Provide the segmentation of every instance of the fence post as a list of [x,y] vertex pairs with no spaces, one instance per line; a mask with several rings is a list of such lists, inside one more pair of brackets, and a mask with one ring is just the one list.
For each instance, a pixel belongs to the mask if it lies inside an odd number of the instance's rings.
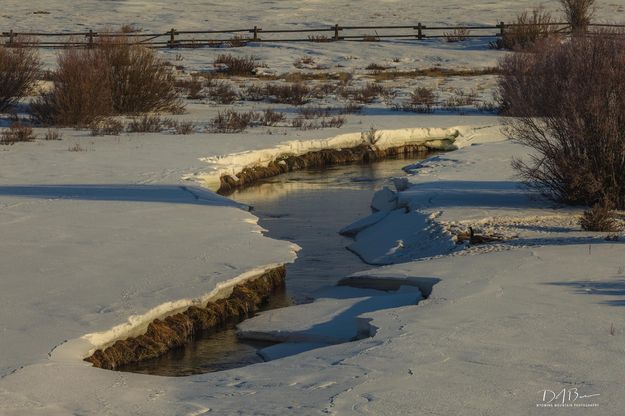
[[253,41],[257,41],[259,40],[258,35],[258,30],[259,30],[257,26],[254,26],[253,31]]
[[423,33],[423,29],[426,27],[419,22],[417,26],[417,39],[420,40],[424,38]]
[[500,22],[498,26],[500,30],[499,36],[503,38],[505,33],[505,24],[502,20],[502,22]]
[[14,34],[12,28],[9,32],[9,39],[7,45],[7,46],[11,47],[13,43]]
[[173,27],[170,31],[170,36],[169,45],[167,45],[171,48],[174,48],[175,46],[175,36],[176,32],[174,28]]
[[337,24],[335,24],[334,29],[334,40],[337,41],[340,39],[339,36],[339,25]]
[[87,33],[88,41],[88,47],[91,48],[93,47],[93,38],[94,36],[93,31],[94,30],[90,29],[88,35]]

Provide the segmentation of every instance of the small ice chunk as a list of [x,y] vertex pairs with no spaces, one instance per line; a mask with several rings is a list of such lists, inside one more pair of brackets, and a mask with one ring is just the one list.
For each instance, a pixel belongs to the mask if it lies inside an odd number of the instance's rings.
[[387,187],[386,187],[376,192],[373,197],[371,204],[371,208],[376,212],[388,212],[397,209],[398,205],[398,199],[397,194]]

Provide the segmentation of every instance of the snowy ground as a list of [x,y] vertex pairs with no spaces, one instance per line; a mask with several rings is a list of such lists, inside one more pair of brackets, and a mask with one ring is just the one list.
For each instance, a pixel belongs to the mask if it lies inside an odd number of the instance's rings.
[[[391,111],[380,99],[366,106],[362,114],[348,115],[342,128],[300,131],[286,125],[269,128],[254,127],[242,134],[216,134],[203,131],[220,107],[209,100],[193,100],[179,119],[196,121],[196,135],[149,134],[91,137],[87,131],[62,129],[63,139],[0,147],[0,404],[0,415],[150,414],[155,415],[245,414],[402,414],[539,415],[556,410],[542,408],[544,391],[567,392],[565,413],[612,415],[621,413],[624,321],[618,314],[625,303],[622,243],[605,241],[605,235],[582,233],[577,224],[578,209],[558,207],[519,187],[510,168],[511,157],[523,157],[527,150],[502,139],[497,118],[473,110],[420,115]],[[351,249],[368,262],[387,265],[352,277],[348,286],[330,290],[313,304],[269,312],[240,326],[246,335],[290,341],[264,351],[265,357],[282,359],[235,370],[175,379],[98,370],[81,361],[92,349],[141,330],[147,321],[212,296],[219,288],[294,258],[298,247],[264,237],[248,209],[200,187],[214,184],[217,175],[287,152],[350,144],[373,125],[391,140],[436,140],[458,130],[457,150],[408,168],[407,178],[375,198],[376,214],[348,228],[356,234]],[[132,23],[145,29],[250,26],[260,19],[264,25],[299,27],[335,23],[336,16],[349,15],[354,23],[490,23],[507,20],[535,2],[484,2],[470,5],[453,0],[417,7],[412,1],[363,2],[329,1],[214,2],[96,1],[57,2],[4,0],[0,16],[1,28],[62,30]],[[432,67],[471,68],[492,66],[503,52],[488,50],[485,40],[456,44],[431,40],[418,47],[405,42],[265,45],[228,52],[257,55],[273,73],[291,72],[298,57],[312,56],[323,70],[356,72],[356,84],[367,78],[365,67],[374,61],[403,69]],[[492,94],[493,76],[386,81],[401,92],[426,84],[444,95],[458,89],[474,91],[486,101]],[[212,59],[224,50],[163,51],[187,73],[212,69]],[[455,244],[468,227],[501,240],[487,245]],[[625,4],[601,4],[596,17],[603,21],[621,21]],[[231,106],[239,110],[260,109],[270,106],[240,101]],[[54,52],[42,52],[48,67],[54,64]],[[402,287],[398,292],[373,291],[375,287]],[[365,333],[375,336],[352,342],[342,342]],[[293,116],[294,107],[270,105]],[[335,106],[335,96],[318,103]],[[249,80],[232,80],[238,88]],[[555,11],[555,0],[543,4]]]
[[[465,139],[481,143],[426,161],[409,178],[410,185],[398,197],[412,208],[402,216],[436,213],[441,238],[452,238],[444,228],[453,221],[470,220],[472,224],[503,217],[528,233],[541,233],[543,240],[537,244],[528,242],[500,250],[495,246],[478,246],[450,254],[445,245],[436,258],[388,266],[351,278],[359,286],[401,285],[419,288],[430,297],[416,306],[420,293],[338,289],[307,307],[315,312],[296,313],[299,307],[271,312],[242,326],[246,331],[302,341],[267,350],[266,357],[288,357],[226,372],[174,379],[98,370],[79,360],[87,345],[76,337],[123,323],[127,314],[142,313],[166,299],[171,300],[210,291],[216,282],[257,266],[291,259],[289,243],[274,242],[254,233],[253,216],[236,207],[207,207],[223,201],[196,189],[200,199],[184,199],[192,194],[176,186],[152,193],[154,184],[144,188],[3,187],[3,245],[3,268],[2,359],[3,377],[0,381],[0,414],[246,414],[319,413],[346,414],[542,414],[542,390],[577,389],[578,395],[598,395],[565,403],[599,406],[574,410],[587,414],[614,415],[622,407],[620,392],[623,322],[616,314],[622,305],[622,245],[582,234],[573,224],[563,228],[559,216],[570,214],[524,194],[513,181],[508,161],[512,155],[523,155],[523,149],[502,139],[496,128],[486,128]],[[13,146],[2,154],[11,158],[39,167],[38,172],[53,171],[60,162],[48,143]],[[367,328],[375,337],[336,345],[344,339],[328,339],[328,334],[343,334],[349,325],[355,333]],[[448,185],[461,178],[483,190],[478,197]],[[404,238],[408,247],[412,241],[402,235],[389,235],[379,241]],[[126,139],[156,151],[140,137]],[[417,123],[435,122],[436,116],[414,118]],[[488,188],[498,180],[509,184],[501,189]],[[244,239],[223,236],[234,228]]]
[[[162,0],[114,1],[81,0],[68,2],[40,0],[21,1],[4,0],[0,16],[0,31],[84,31],[90,28],[98,30],[129,24],[147,31],[164,32],[173,27],[179,30],[249,29],[255,25],[266,28],[295,29],[324,27],[338,23],[345,25],[415,25],[419,22],[429,26],[468,24],[496,24],[501,21],[510,22],[524,10],[542,6],[559,17],[559,6],[556,0],[487,1],[470,4],[459,0],[446,0],[423,5],[407,0],[387,0],[382,2],[371,0],[358,0],[356,8],[353,1],[307,0],[272,0],[260,2],[232,1],[227,3],[211,1],[183,0],[174,3]],[[295,59],[307,56],[313,57],[322,69],[350,71],[361,70],[373,62],[401,69],[424,68],[435,66],[454,68],[472,68],[493,66],[502,52],[487,49],[490,39],[479,39],[458,43],[447,43],[439,38],[420,42],[416,52],[414,41],[392,41],[361,43],[348,42],[315,44],[311,43],[269,43],[256,47],[227,49],[238,55],[255,55],[268,65],[267,71],[280,73],[292,71]],[[212,59],[224,49],[165,50],[167,59],[192,71],[211,69]],[[625,20],[625,6],[621,1],[602,2],[597,9],[595,21],[621,23]],[[54,61],[54,52],[44,52],[45,60],[51,66]]]

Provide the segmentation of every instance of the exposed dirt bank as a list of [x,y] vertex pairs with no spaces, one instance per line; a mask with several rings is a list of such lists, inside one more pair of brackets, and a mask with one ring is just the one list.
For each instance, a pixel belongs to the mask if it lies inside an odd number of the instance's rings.
[[180,313],[152,321],[149,325],[145,334],[117,341],[108,348],[96,350],[93,354],[85,359],[96,367],[107,369],[115,369],[126,364],[156,358],[169,350],[183,346],[201,333],[218,330],[228,323],[242,321],[260,308],[278,288],[284,287],[286,272],[284,265],[269,270],[256,278],[234,286],[232,292],[228,297],[209,302],[203,307],[192,306]]
[[234,176],[224,174],[220,178],[220,186],[216,193],[227,195],[237,189],[246,187],[261,179],[267,178],[293,171],[309,168],[321,168],[333,165],[355,163],[366,163],[387,158],[402,156],[408,156],[427,153],[430,149],[425,144],[409,144],[382,149],[365,144],[353,147],[338,149],[326,149],[308,152],[299,156],[293,155],[287,155],[279,157],[264,166],[247,167]]

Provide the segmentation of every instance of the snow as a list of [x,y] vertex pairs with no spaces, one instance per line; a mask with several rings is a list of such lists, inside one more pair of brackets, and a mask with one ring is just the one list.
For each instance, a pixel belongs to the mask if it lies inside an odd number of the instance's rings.
[[[228,155],[202,158],[201,160],[211,165],[213,169],[199,175],[194,176],[193,179],[202,181],[209,186],[215,186],[221,176],[225,174],[233,175],[250,166],[263,166],[283,155],[301,155],[308,152],[324,149],[337,149],[355,147],[363,144],[362,132],[340,134],[331,138],[320,139],[289,141],[281,143],[274,147],[241,152]],[[408,128],[391,130],[379,129],[376,134],[379,138],[375,145],[378,149],[383,150],[391,147],[414,144],[422,144],[434,150],[444,150],[453,145],[462,132],[468,135],[473,131],[473,127],[460,126],[445,129],[439,128]]]
[[396,293],[388,293],[364,289],[358,289],[342,286],[331,290],[328,297],[321,294],[311,303],[263,312],[256,317],[249,319],[238,325],[238,335],[245,339],[249,339],[293,343],[322,344],[333,344],[347,342],[357,339],[363,332],[367,336],[372,335],[366,315],[369,312],[415,304],[422,299],[421,293],[416,287],[401,287]]
[[[0,149],[0,415],[138,414],[143,415],[260,414],[418,414],[543,415],[547,409],[537,407],[544,390],[578,389],[580,395],[600,394],[577,402],[599,405],[583,414],[610,415],[621,414],[625,324],[620,313],[625,285],[622,241],[605,241],[606,234],[582,232],[576,222],[582,208],[560,207],[521,187],[510,166],[511,157],[524,158],[528,150],[503,138],[497,118],[476,113],[416,115],[391,111],[378,102],[368,106],[361,115],[349,115],[344,128],[309,131],[257,128],[235,135],[200,133],[221,106],[193,101],[178,119],[197,121],[198,133],[187,137],[167,134],[124,134],[118,137],[90,137],[85,130],[62,129],[63,141],[22,143]],[[225,293],[232,284],[294,259],[299,247],[265,237],[247,206],[231,202],[201,187],[251,164],[266,163],[280,154],[360,144],[362,132],[373,126],[383,133],[380,147],[413,142],[447,146],[452,135],[455,149],[410,167],[374,205],[383,209],[342,229],[356,238],[349,248],[369,263],[386,265],[343,279],[344,285],[319,293],[315,302],[265,313],[240,325],[244,334],[288,341],[262,350],[268,362],[237,369],[176,379],[100,370],[81,361],[92,349],[141,331],[149,320]],[[250,26],[260,20],[264,26],[300,27],[334,24],[337,16],[349,16],[354,23],[492,23],[511,18],[536,3],[504,1],[467,4],[452,0],[416,7],[412,1],[358,2],[317,0],[215,3],[186,0],[174,4],[161,1],[65,2],[4,0],[0,23],[4,28],[59,30],[134,23],[146,29]],[[456,45],[441,41],[319,44],[269,44],[226,52],[258,55],[272,73],[292,71],[295,58],[311,55],[327,70],[355,72],[363,83],[369,62],[386,63],[402,70],[428,67],[471,68],[492,66],[504,52],[489,50],[484,39]],[[437,86],[446,91],[471,88],[488,97],[494,77],[468,77],[459,79],[404,79],[388,83],[406,89],[419,85]],[[191,71],[211,70],[213,58],[224,50],[163,50],[164,56]],[[469,226],[482,234],[503,236],[500,242],[483,245],[455,244]],[[624,6],[618,2],[598,7],[598,20],[622,20]],[[54,61],[54,51],[41,52],[48,68]],[[238,102],[237,110],[257,109],[255,104]],[[347,343],[366,329],[371,336]],[[293,113],[293,107],[266,105],[273,108]],[[86,151],[67,151],[77,143]],[[555,0],[543,4],[555,11]]]

